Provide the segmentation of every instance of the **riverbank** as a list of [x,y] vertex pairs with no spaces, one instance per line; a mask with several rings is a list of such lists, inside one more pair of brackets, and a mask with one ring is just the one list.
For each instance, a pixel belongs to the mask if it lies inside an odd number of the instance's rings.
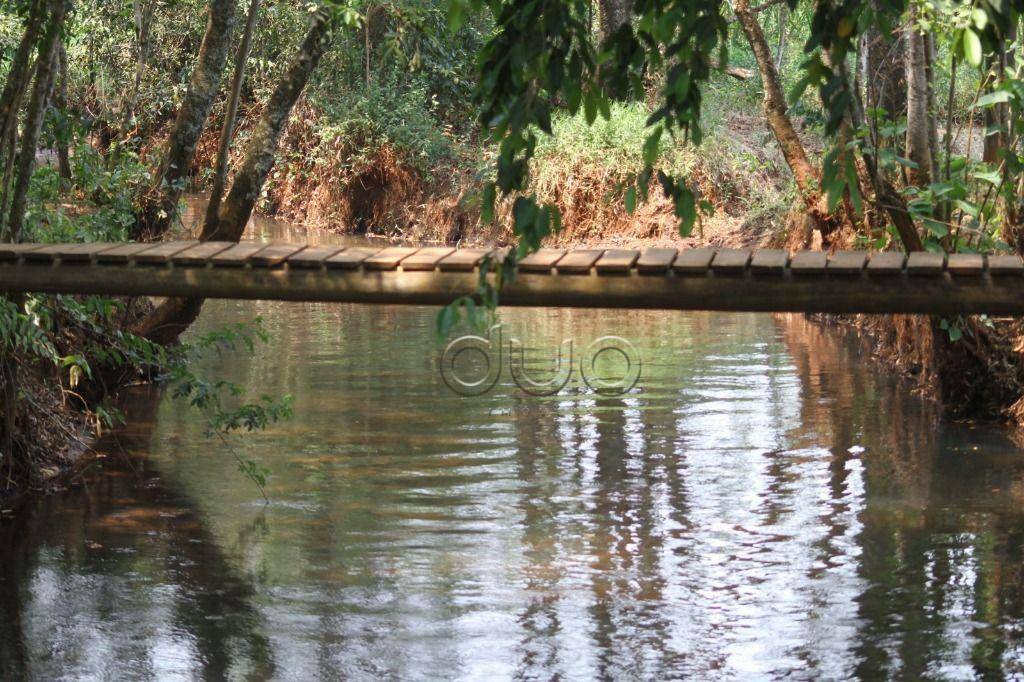
[[61,488],[64,482],[85,464],[99,430],[94,415],[72,406],[73,398],[66,393],[63,386],[54,377],[31,371],[22,371],[19,376],[19,400],[29,408],[19,411],[16,427],[19,433],[10,463],[3,467],[3,483],[0,487],[0,515],[22,503],[27,496],[51,493]]

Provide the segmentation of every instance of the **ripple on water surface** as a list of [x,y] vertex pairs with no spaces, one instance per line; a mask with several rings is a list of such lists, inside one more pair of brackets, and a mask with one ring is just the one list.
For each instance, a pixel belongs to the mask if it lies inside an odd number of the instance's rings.
[[797,317],[606,311],[526,310],[505,312],[506,335],[522,339],[533,376],[552,371],[551,349],[570,336],[579,350],[606,333],[627,337],[643,357],[639,385],[624,397],[595,395],[575,376],[558,396],[533,397],[512,385],[507,367],[495,390],[474,399],[452,394],[439,376],[433,309],[304,304],[214,302],[202,314],[200,329],[263,315],[273,339],[255,355],[229,354],[207,360],[204,370],[242,383],[251,394],[295,395],[295,418],[245,440],[244,454],[271,468],[268,506],[184,405],[144,390],[129,405],[133,421],[109,442],[110,455],[82,476],[86,484],[30,506],[0,528],[4,544],[0,669],[13,674],[127,677],[186,674],[200,667],[213,677],[593,678],[962,676],[1023,673],[1021,576],[1024,470],[1018,449],[994,430],[940,425],[931,410],[864,363],[856,348]]

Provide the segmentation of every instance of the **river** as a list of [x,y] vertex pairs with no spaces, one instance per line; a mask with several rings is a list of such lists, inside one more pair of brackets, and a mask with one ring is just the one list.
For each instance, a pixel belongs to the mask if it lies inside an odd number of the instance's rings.
[[[295,417],[236,442],[237,450],[271,469],[267,503],[189,406],[151,388],[134,389],[125,404],[129,423],[100,441],[98,457],[60,494],[30,502],[0,526],[0,678],[139,678],[555,679],[1009,677],[1024,675],[1024,458],[1001,429],[941,422],[931,407],[870,361],[857,342],[793,316],[527,309],[502,312],[507,335],[521,339],[538,365],[564,337],[581,347],[608,333],[628,338],[644,361],[638,385],[624,396],[594,394],[574,375],[558,396],[532,396],[514,385],[506,368],[495,389],[477,398],[455,394],[442,381],[432,308],[209,301],[195,331],[263,316],[272,339],[254,352],[209,356],[201,369],[244,385],[248,396],[294,394]],[[257,220],[255,238],[306,238],[278,223]]]

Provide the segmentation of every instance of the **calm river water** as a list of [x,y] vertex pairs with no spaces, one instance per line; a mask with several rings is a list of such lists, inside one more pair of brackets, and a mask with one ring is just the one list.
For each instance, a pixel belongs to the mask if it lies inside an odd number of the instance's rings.
[[998,429],[940,423],[932,410],[867,361],[855,344],[794,317],[531,309],[502,313],[509,333],[540,349],[570,336],[580,347],[607,333],[631,339],[645,363],[637,389],[622,397],[595,396],[578,377],[557,397],[532,397],[512,385],[507,368],[494,391],[474,399],[453,394],[440,378],[432,308],[218,301],[206,304],[199,331],[262,315],[273,339],[255,352],[211,357],[203,369],[243,384],[250,394],[295,395],[295,417],[235,446],[271,469],[268,506],[189,407],[151,389],[138,390],[127,403],[130,424],[101,443],[104,455],[64,493],[33,502],[0,526],[0,672],[0,677],[464,679],[873,678],[882,676],[956,678],[1024,676],[1024,454]]

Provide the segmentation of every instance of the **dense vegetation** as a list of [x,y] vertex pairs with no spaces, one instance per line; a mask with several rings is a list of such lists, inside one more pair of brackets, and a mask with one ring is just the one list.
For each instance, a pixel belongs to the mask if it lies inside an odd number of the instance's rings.
[[[160,240],[182,229],[179,206],[188,188],[211,190],[212,203],[194,233],[200,239],[239,240],[254,209],[343,229],[440,240],[516,240],[521,255],[547,240],[635,241],[679,239],[693,232],[707,240],[956,252],[1024,251],[1024,165],[1020,156],[1024,94],[1017,37],[1023,2],[771,0],[765,3],[649,0],[412,0],[288,3],[265,0],[111,0],[73,4],[65,0],[6,0],[0,8],[0,178],[0,235],[4,241]],[[221,428],[256,427],[288,410],[269,398],[228,409],[220,396],[237,390],[189,375],[187,357],[198,348],[227,341],[174,346],[202,308],[202,301],[172,299],[155,308],[149,302],[34,296],[5,299],[0,314],[3,335],[0,488],[36,477],[53,446],[39,435],[69,421],[62,405],[110,419],[108,400],[127,381],[142,376],[172,380]],[[895,355],[932,379],[950,405],[986,415],[1017,414],[1024,389],[1016,347],[1017,329],[1008,321],[974,318],[873,323]],[[486,286],[480,296],[492,303],[500,295]],[[440,319],[454,325],[458,306]]]

